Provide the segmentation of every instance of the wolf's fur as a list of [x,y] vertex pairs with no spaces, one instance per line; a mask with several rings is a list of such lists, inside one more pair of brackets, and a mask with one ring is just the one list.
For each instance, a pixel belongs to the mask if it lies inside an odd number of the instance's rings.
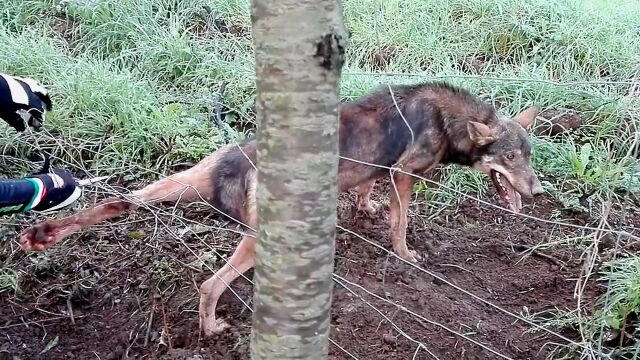
[[[400,167],[406,172],[423,174],[439,164],[453,163],[468,166],[490,174],[496,187],[506,184],[509,191],[505,197],[516,211],[520,210],[513,195],[530,197],[543,192],[530,164],[531,149],[526,130],[536,117],[537,109],[532,108],[523,112],[516,122],[499,117],[494,108],[466,91],[441,83],[427,83],[408,86],[393,86],[393,97],[387,86],[355,101],[343,103],[340,108],[339,141],[340,160],[338,179],[339,193],[354,188],[358,194],[358,210],[370,212],[377,211],[368,198],[376,180],[390,174],[387,170],[348,160],[353,159],[366,163]],[[63,219],[46,221],[27,229],[22,235],[21,241],[25,249],[42,250],[67,236],[84,228],[134,209],[140,204],[158,202],[187,202],[202,198],[211,203],[215,208],[238,221],[255,229],[257,220],[255,199],[256,179],[256,140],[250,139],[238,144],[228,145],[218,150],[188,170],[170,176],[132,193],[133,201],[107,199],[93,207]],[[207,336],[225,328],[224,322],[214,317],[217,301],[228,285],[241,274],[255,265],[254,233],[250,231],[243,238],[228,262],[213,276],[201,285],[200,312],[200,325]],[[397,255],[410,261],[416,261],[420,258],[406,246],[407,209],[414,181],[413,177],[397,172],[392,176],[398,193],[392,191],[390,209],[390,226],[392,246]]]

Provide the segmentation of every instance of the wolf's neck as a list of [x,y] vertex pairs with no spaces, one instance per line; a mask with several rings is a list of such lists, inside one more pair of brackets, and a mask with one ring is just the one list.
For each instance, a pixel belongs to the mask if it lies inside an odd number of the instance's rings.
[[448,148],[457,153],[468,154],[473,150],[473,144],[470,138],[468,128],[469,118],[449,118],[445,117],[443,127],[448,144]]

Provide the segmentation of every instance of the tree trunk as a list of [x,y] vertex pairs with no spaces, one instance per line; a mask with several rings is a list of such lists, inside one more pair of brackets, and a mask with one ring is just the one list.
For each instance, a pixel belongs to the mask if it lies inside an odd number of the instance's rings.
[[252,30],[255,52],[257,83],[257,155],[258,177],[257,196],[258,236],[254,277],[254,311],[251,342],[251,359],[323,359],[327,357],[337,213],[338,122],[339,84],[346,43],[340,0],[252,0]]

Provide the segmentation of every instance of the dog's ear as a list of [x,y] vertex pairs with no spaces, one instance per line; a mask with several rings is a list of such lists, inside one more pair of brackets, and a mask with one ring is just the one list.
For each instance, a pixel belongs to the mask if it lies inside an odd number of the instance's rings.
[[496,140],[495,139],[494,134],[490,127],[484,124],[478,122],[474,122],[470,121],[467,125],[468,130],[470,138],[475,145],[480,146],[484,146]]
[[525,110],[518,115],[517,118],[518,123],[526,130],[529,130],[530,127],[536,118],[539,112],[539,108],[537,107],[532,107],[530,108]]

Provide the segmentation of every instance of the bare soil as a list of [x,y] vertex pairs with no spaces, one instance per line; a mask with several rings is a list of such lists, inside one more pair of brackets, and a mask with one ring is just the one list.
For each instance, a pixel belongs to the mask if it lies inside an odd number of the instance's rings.
[[553,137],[566,132],[570,132],[578,129],[583,125],[584,121],[577,111],[570,109],[547,109],[539,115],[547,121],[536,127],[535,132],[536,136],[549,136]]
[[[383,206],[376,217],[356,214],[352,194],[343,194],[339,206],[339,224],[369,239],[383,249],[342,231],[338,233],[335,273],[356,285],[347,284],[351,291],[336,283],[333,299],[331,339],[359,359],[432,359],[428,350],[441,359],[492,359],[498,356],[432,323],[436,322],[512,359],[541,359],[552,349],[544,343],[565,341],[543,332],[527,333],[532,327],[451,287],[443,279],[511,312],[524,316],[552,309],[575,309],[574,288],[581,269],[580,251],[562,246],[523,256],[522,251],[537,244],[569,235],[574,231],[508,214],[469,200],[429,221],[420,206],[412,206],[408,236],[409,245],[425,257],[419,266],[437,275],[440,279],[413,268],[389,255],[388,212],[387,183],[377,185],[377,199]],[[251,305],[252,287],[248,280],[239,278],[221,298],[217,313],[231,324],[229,331],[210,339],[200,338],[198,330],[198,286],[212,274],[197,261],[215,249],[226,259],[231,253],[240,236],[224,230],[198,232],[200,237],[187,233],[174,216],[154,216],[150,211],[143,210],[72,237],[45,253],[25,255],[14,242],[5,241],[0,249],[0,264],[20,271],[20,292],[0,294],[0,359],[125,359],[248,359],[251,314],[241,302]],[[546,219],[554,217],[579,224],[591,224],[598,221],[587,216],[560,212],[560,205],[547,198],[542,198],[522,211]],[[219,225],[215,214],[190,208],[177,215],[211,225]],[[618,227],[629,228],[639,223],[637,214],[627,213],[614,219]],[[583,293],[582,301],[588,309],[599,290],[593,284]],[[330,359],[350,359],[344,352],[332,344]],[[31,220],[23,220],[19,226],[4,228],[12,238]],[[219,268],[222,259],[208,257],[212,270]],[[367,294],[362,288],[389,301],[385,302]],[[566,336],[575,337],[571,331],[556,329]],[[423,318],[406,313],[406,308]],[[245,274],[251,279],[253,270]]]
[[388,45],[372,51],[368,57],[361,59],[360,66],[363,68],[367,68],[369,64],[373,70],[377,71],[381,71],[386,69],[390,64],[394,62],[398,55],[401,50],[397,47],[392,45]]
[[479,55],[469,56],[463,60],[460,64],[461,70],[466,73],[476,75],[482,74],[489,66],[488,59],[485,55],[481,54],[477,54]]

